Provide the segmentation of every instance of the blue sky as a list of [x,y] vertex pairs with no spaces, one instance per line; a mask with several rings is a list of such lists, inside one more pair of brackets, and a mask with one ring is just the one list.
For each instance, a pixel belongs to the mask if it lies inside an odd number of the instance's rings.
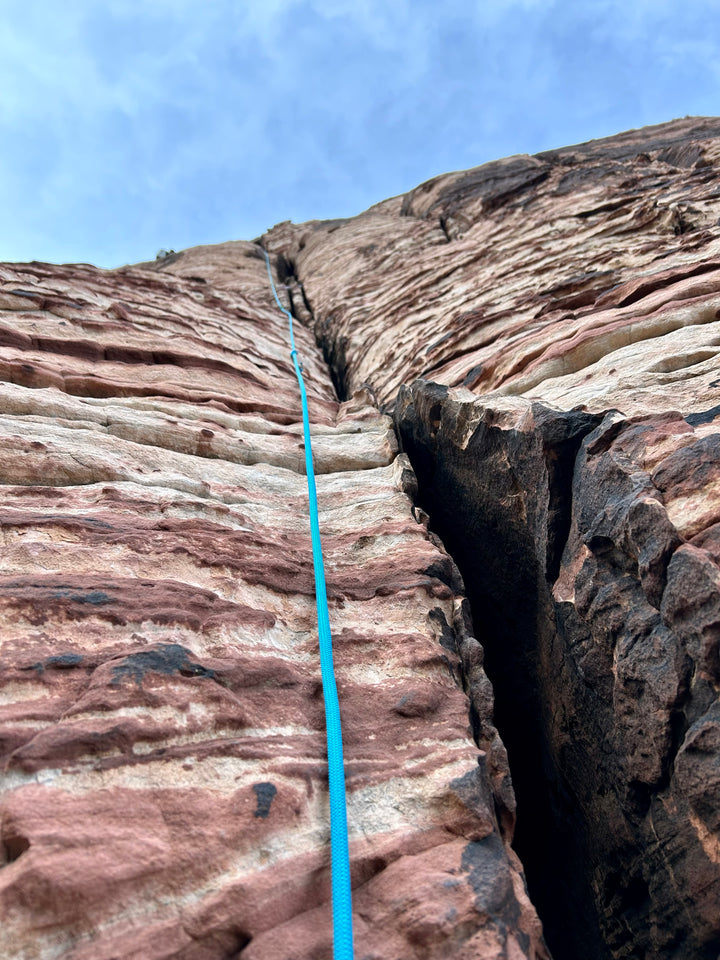
[[4,0],[0,28],[0,260],[88,261],[104,267],[153,258],[159,249],[255,237],[278,221],[348,216],[437,174],[516,153],[532,153],[684,115],[720,115],[720,11],[713,0],[237,0]]

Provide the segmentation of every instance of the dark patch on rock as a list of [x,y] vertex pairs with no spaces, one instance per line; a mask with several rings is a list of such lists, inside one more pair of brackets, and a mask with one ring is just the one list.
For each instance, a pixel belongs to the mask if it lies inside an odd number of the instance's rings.
[[668,164],[675,167],[688,168],[692,167],[695,163],[703,158],[704,154],[703,148],[697,142],[680,142],[661,149],[657,156],[657,160]]
[[22,671],[33,670],[39,674],[43,674],[46,669],[71,669],[81,664],[85,659],[82,655],[71,653],[48,657],[44,660],[37,661],[27,666],[19,666],[18,669]]
[[67,669],[79,666],[85,658],[79,654],[69,653],[60,655],[48,657],[44,662],[45,668]]
[[442,646],[449,651],[455,654],[457,653],[455,633],[448,622],[443,611],[439,606],[431,610],[428,618],[438,632],[439,640]]
[[129,678],[140,686],[146,674],[154,672],[169,675],[176,674],[187,677],[203,677],[216,680],[215,672],[206,668],[190,659],[190,651],[178,644],[159,644],[151,649],[128,655],[112,668],[112,684],[118,684]]
[[480,765],[476,769],[468,771],[464,776],[451,780],[450,787],[463,804],[476,815],[481,822],[485,821],[488,836],[493,833],[492,823],[488,820],[488,811],[493,809],[493,802],[487,787],[487,779],[482,775]]
[[495,832],[481,840],[468,843],[463,852],[461,863],[461,868],[468,873],[468,881],[475,894],[476,909],[479,913],[494,915],[502,918],[506,923],[514,925],[518,917],[517,904],[513,895],[512,882],[506,859],[503,843]]
[[458,207],[464,206],[471,200],[477,197],[482,198],[484,212],[496,209],[546,180],[550,170],[528,157],[519,157],[504,161],[491,162],[457,179],[441,196],[444,213],[451,213]]
[[479,364],[472,367],[465,376],[462,381],[461,384],[469,389],[472,389],[480,379],[484,370],[484,364]]
[[687,423],[694,427],[703,424],[713,422],[720,414],[720,405],[717,405],[705,411],[691,414],[690,414],[685,417]]
[[0,862],[0,866],[14,862],[20,858],[24,853],[30,849],[30,842],[27,837],[19,833],[10,826],[4,829],[0,841],[1,853]]
[[580,219],[586,219],[592,217],[599,216],[600,214],[614,212],[629,206],[632,202],[632,198],[620,198],[622,199],[610,201],[595,207],[580,212],[575,215]]
[[[0,602],[23,610],[23,614],[32,624],[41,624],[61,610],[68,619],[79,620],[91,616],[119,624],[148,620],[158,623],[183,623],[194,629],[209,628],[227,622],[267,628],[276,621],[271,613],[240,605],[224,600],[211,591],[170,580],[153,580],[84,576],[74,584],[66,577],[50,574],[43,577],[24,577],[0,578]],[[147,530],[135,532],[138,546],[147,538]],[[255,579],[248,582],[263,582],[258,568]],[[312,582],[312,571],[302,576]],[[258,555],[254,565],[259,568],[262,562]]]
[[271,805],[274,798],[277,793],[277,789],[272,782],[262,782],[253,784],[252,788],[257,797],[257,806],[254,815],[257,818],[267,818],[270,812]]
[[549,175],[550,166],[529,156],[519,156],[503,160],[489,162],[458,176],[449,177],[446,186],[440,190],[439,196],[428,206],[423,203],[422,197],[437,179],[429,181],[405,195],[401,209],[401,216],[412,215],[416,207],[423,217],[437,217],[446,222],[449,217],[461,210],[474,200],[482,200],[482,212],[490,212],[504,205],[544,182]]
[[465,591],[461,576],[456,565],[447,554],[441,559],[435,561],[426,568],[423,572],[428,576],[438,579],[452,589],[454,593],[461,594]]
[[558,195],[565,195],[585,186],[600,181],[617,172],[617,165],[610,163],[598,163],[591,165],[579,165],[570,169],[561,176],[555,191]]
[[83,604],[90,604],[94,606],[98,606],[117,602],[105,592],[98,590],[92,590],[85,593],[73,593],[62,591],[58,592],[57,596],[66,596],[72,601]]

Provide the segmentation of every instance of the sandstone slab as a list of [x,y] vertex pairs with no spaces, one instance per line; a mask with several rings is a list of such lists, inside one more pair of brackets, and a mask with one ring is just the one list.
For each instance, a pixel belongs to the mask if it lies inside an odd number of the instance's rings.
[[566,409],[579,405],[596,412],[616,406],[629,415],[663,408],[670,394],[677,408],[688,414],[720,404],[717,358],[720,347],[720,196],[717,185],[720,156],[720,123],[715,119],[690,118],[536,156],[518,156],[434,179],[351,220],[279,225],[268,234],[267,242],[291,263],[318,332],[349,391],[369,381],[381,403],[393,404],[399,385],[420,377],[446,385],[465,386],[478,395],[513,394],[556,404]]
[[[328,813],[325,744],[299,402],[281,316],[273,305],[262,256],[254,244],[237,243],[175,255],[155,264],[109,272],[81,266],[6,265],[1,268],[0,509],[3,549],[0,561],[0,744],[3,754],[0,800],[2,955],[19,960],[138,958],[316,960],[331,955]],[[457,569],[413,505],[414,473],[397,448],[392,424],[360,395],[339,405],[325,363],[309,329],[296,329],[310,399],[338,684],[344,725],[357,955],[380,960],[416,957],[546,957],[540,925],[525,891],[522,868],[511,847],[515,803],[504,750],[492,722],[492,695],[472,633]],[[485,693],[474,743],[464,686]]]

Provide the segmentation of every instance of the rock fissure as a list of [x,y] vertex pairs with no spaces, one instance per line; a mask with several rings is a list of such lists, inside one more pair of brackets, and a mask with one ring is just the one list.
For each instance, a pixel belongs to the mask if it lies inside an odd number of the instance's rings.
[[[448,473],[440,473],[449,462],[438,442],[448,390],[427,380],[421,385],[432,399],[423,398],[427,410],[406,416],[407,388],[401,388],[393,420],[401,450],[407,452],[417,478],[413,498],[449,555],[456,585],[469,598],[450,629],[441,614],[440,642],[460,657],[458,682],[467,694],[471,729],[476,744],[491,751],[493,742],[507,746],[510,765],[501,786],[495,777],[495,812],[505,834],[512,839],[528,874],[531,892],[556,960],[572,960],[581,953],[590,960],[609,960],[587,878],[578,876],[577,868],[587,856],[584,832],[567,831],[566,817],[572,802],[560,772],[552,766],[547,732],[537,726],[538,717],[555,712],[552,690],[545,688],[537,660],[541,656],[536,626],[541,614],[536,578],[543,575],[549,586],[555,582],[570,532],[572,515],[572,484],[575,461],[584,438],[599,424],[603,416],[585,413],[559,414],[538,404],[533,409],[534,423],[526,438],[534,449],[535,471],[542,462],[546,485],[545,552],[536,572],[527,571],[515,582],[519,557],[532,554],[530,529],[520,544],[515,526],[519,515],[527,521],[527,505],[544,496],[541,488],[528,479],[523,483],[509,463],[519,444],[510,440],[510,450],[503,450],[502,427],[489,426],[483,452],[471,446],[466,463],[484,476],[468,488],[460,481],[447,488]],[[347,358],[332,348],[324,330],[314,329],[335,384],[348,382]],[[549,785],[549,793],[564,797],[564,804],[538,798],[538,783]],[[477,642],[475,624],[483,624],[482,646]],[[503,615],[513,619],[509,630],[498,624]],[[477,532],[477,524],[493,531],[491,537]],[[453,504],[451,520],[444,506],[448,500]],[[582,815],[574,818],[576,828],[583,828]],[[473,495],[482,488],[486,494],[480,499]],[[501,464],[493,463],[493,454],[501,456]],[[503,594],[505,602],[489,601]],[[517,513],[519,499],[526,505]],[[518,819],[516,796],[521,806]]]
[[584,437],[594,429],[600,417],[581,413],[563,415],[536,405],[526,422],[493,423],[504,414],[490,409],[458,448],[458,432],[465,429],[461,404],[454,405],[445,388],[424,381],[401,391],[395,416],[402,447],[408,454],[418,476],[418,503],[429,515],[430,524],[459,566],[494,693],[494,719],[507,750],[518,807],[515,846],[526,868],[531,896],[538,907],[555,960],[570,960],[576,956],[607,957],[588,881],[577,868],[585,859],[584,824],[574,812],[568,784],[553,762],[548,726],[560,706],[546,675],[550,665],[541,634],[544,582],[553,585],[570,530],[572,477],[575,460]]
[[279,282],[287,294],[290,312],[294,319],[301,323],[314,333],[317,346],[321,350],[337,399],[341,402],[348,401],[347,378],[347,360],[342,342],[335,341],[326,335],[332,319],[323,325],[318,324],[303,284],[298,274],[295,262],[283,253],[278,253],[276,263],[276,269]]
[[0,480],[3,486],[0,573],[0,839],[0,916],[20,960],[122,956],[315,960],[330,953],[325,748],[314,619],[298,390],[287,350],[286,323],[273,301],[259,244],[268,249],[292,317],[309,401],[344,732],[357,951],[373,959],[548,960],[542,930],[527,893],[519,851],[556,960],[715,960],[720,948],[720,510],[718,506],[720,194],[706,187],[720,169],[719,121],[690,117],[655,128],[435,178],[352,219],[279,225],[259,240],[195,248],[117,271],[42,264],[0,265]]

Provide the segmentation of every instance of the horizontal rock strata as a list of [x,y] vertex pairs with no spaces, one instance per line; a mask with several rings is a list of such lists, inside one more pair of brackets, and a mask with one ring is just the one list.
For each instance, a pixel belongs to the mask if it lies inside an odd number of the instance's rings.
[[349,392],[368,380],[382,403],[394,402],[399,385],[420,377],[448,385],[469,387],[476,395],[509,394],[544,400],[566,409],[581,405],[596,412],[618,405],[628,414],[665,408],[669,394],[688,411],[720,404],[716,357],[720,348],[720,242],[717,227],[719,202],[720,121],[690,119],[540,155],[509,158],[470,171],[438,177],[403,196],[382,203],[351,220],[277,226],[268,236],[270,246],[283,252],[299,279],[316,327]]
[[402,442],[419,476],[419,499],[462,570],[496,694],[498,726],[509,747],[519,806],[518,845],[557,960],[651,957],[715,960],[720,950],[720,845],[717,716],[720,575],[717,542],[720,409],[720,120],[690,118],[532,157],[515,157],[438,178],[349,220],[278,225],[265,240],[281,256],[297,315],[313,326],[345,392],[364,384],[387,410],[394,408]]
[[[357,952],[365,960],[542,958],[548,956],[511,842],[518,808],[516,842],[556,960],[715,960],[720,952],[720,613],[720,373],[720,119],[690,119],[439,177],[348,220],[277,225],[263,239],[293,315],[310,400],[347,766]],[[331,955],[325,750],[298,397],[282,319],[272,300],[259,246],[237,241],[169,255],[157,262],[109,272],[85,266],[4,265],[0,274],[0,469],[4,547],[0,571],[3,790],[0,800],[0,911],[14,957],[318,960]]]
[[[0,562],[0,728],[3,757],[0,802],[0,907],[5,955],[21,960],[138,958],[315,960],[331,956],[328,813],[324,730],[298,390],[289,361],[284,321],[272,302],[261,252],[252,244],[230,243],[169,257],[158,264],[107,272],[85,266],[5,265],[0,268],[0,467],[3,550]],[[336,666],[344,728],[357,957],[369,958],[544,958],[547,954],[511,841],[515,807],[505,753],[492,722],[493,700],[455,566],[412,503],[414,473],[397,448],[392,423],[361,394],[340,405],[311,331],[299,325],[296,332],[310,401]]]
[[717,613],[720,602],[718,463],[720,425],[691,425],[677,413],[635,418],[559,412],[518,398],[482,403],[470,394],[420,382],[401,395],[396,416],[404,443],[418,469],[422,501],[467,577],[467,586],[498,699],[497,721],[508,744],[519,798],[518,847],[527,862],[542,866],[545,884],[531,885],[542,916],[554,915],[550,898],[561,897],[555,939],[584,946],[584,956],[717,957],[720,878],[717,845],[720,795]]

